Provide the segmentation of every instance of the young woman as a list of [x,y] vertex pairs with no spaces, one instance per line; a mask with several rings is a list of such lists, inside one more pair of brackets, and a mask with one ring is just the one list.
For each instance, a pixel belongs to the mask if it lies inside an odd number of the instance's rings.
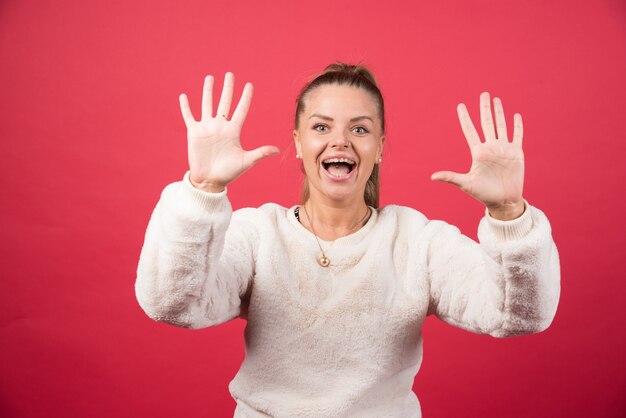
[[246,358],[229,388],[237,403],[235,417],[421,417],[420,406],[411,386],[422,359],[421,326],[430,313],[451,324],[474,332],[504,337],[542,331],[551,323],[558,305],[560,272],[558,255],[545,214],[522,198],[524,164],[521,116],[515,115],[513,137],[509,142],[501,101],[494,98],[495,124],[488,93],[481,95],[481,126],[485,138],[482,142],[463,104],[458,107],[459,118],[474,161],[468,174],[437,172],[431,178],[456,185],[487,206],[478,230],[480,244],[461,234],[457,228],[442,221],[430,220],[416,210],[399,206],[378,207],[378,167],[382,160],[385,140],[384,101],[373,76],[363,67],[335,63],[304,87],[297,101],[294,141],[306,175],[302,204],[288,209],[275,204],[232,211],[225,187],[258,161],[279,151],[270,145],[246,152],[241,148],[239,134],[251,102],[252,85],[248,83],[230,119],[234,76],[227,72],[215,116],[212,107],[213,76],[205,78],[201,120],[194,120],[185,95],[181,95],[181,109],[188,131],[189,170],[181,181],[166,186],[149,224],[138,268],[136,292],[140,305],[152,319],[194,329],[216,325],[237,317],[246,318]]

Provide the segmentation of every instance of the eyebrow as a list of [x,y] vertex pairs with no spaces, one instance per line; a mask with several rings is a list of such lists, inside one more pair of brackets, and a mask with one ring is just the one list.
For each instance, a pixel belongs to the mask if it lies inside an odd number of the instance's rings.
[[[364,116],[358,116],[350,119],[350,122],[353,122],[365,119],[367,119],[374,123],[373,119],[371,117],[363,115]],[[309,117],[309,119],[316,117],[326,120],[331,121],[335,120],[333,118],[325,115],[318,114],[314,114]]]

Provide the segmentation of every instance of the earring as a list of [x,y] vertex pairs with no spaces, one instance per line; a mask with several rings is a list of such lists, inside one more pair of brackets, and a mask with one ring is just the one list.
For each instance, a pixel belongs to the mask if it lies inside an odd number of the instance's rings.
[[382,156],[378,158],[378,162],[379,164],[382,163]]
[[296,154],[296,159],[300,159],[302,157],[298,154]]

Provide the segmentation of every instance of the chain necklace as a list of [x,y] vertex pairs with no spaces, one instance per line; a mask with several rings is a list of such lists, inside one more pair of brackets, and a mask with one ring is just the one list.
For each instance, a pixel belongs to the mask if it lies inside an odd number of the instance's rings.
[[[313,233],[320,249],[321,255],[317,260],[319,264],[323,267],[328,267],[330,264],[330,259],[326,255],[322,247],[314,228],[312,219],[309,215],[305,205],[303,205],[304,210],[310,224]],[[344,236],[348,235],[355,231],[359,225],[363,224],[370,214],[371,210],[368,206],[364,217],[354,224]]]

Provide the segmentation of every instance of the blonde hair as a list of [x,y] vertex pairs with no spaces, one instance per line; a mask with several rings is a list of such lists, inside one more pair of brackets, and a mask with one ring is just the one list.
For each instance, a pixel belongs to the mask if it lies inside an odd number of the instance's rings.
[[[304,112],[306,99],[310,92],[323,85],[343,85],[352,86],[363,89],[372,95],[378,106],[380,120],[383,134],[385,130],[384,105],[384,101],[374,75],[365,67],[361,65],[353,65],[342,63],[335,63],[327,66],[321,74],[320,74],[302,88],[296,100],[295,125],[297,130],[299,126],[299,117]],[[366,204],[375,208],[379,208],[380,184],[379,164],[375,164],[365,188],[364,197]],[[301,201],[303,205],[309,198],[310,193],[307,181],[305,177],[301,195]]]

